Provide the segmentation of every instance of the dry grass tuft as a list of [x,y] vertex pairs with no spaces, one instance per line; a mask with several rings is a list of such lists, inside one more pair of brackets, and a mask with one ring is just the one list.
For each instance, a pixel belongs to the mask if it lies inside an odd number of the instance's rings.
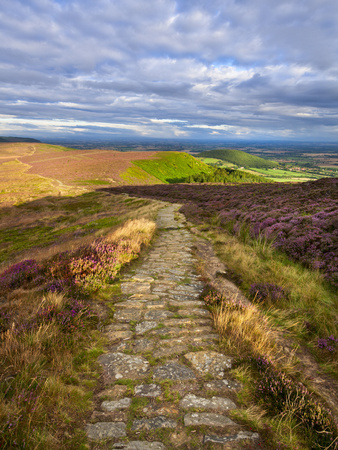
[[113,242],[118,243],[121,245],[122,243],[127,245],[131,248],[134,253],[139,253],[142,247],[149,244],[155,232],[156,228],[155,222],[149,220],[144,218],[140,218],[142,219],[129,220],[121,227],[106,236],[106,240],[109,242]]

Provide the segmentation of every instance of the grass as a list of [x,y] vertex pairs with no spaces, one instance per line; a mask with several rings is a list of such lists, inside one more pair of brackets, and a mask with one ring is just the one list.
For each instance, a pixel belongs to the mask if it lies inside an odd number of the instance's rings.
[[207,173],[211,171],[211,168],[197,159],[186,153],[174,152],[160,152],[156,154],[156,159],[142,160],[137,160],[133,162],[133,164],[164,183],[172,183],[177,182],[191,175],[195,175],[198,173],[203,172]]
[[[75,291],[47,292],[48,276],[57,276],[65,271],[67,259],[62,260],[59,253],[66,247],[69,255],[76,255],[79,248],[96,249],[91,245],[97,241],[121,249],[118,253],[118,259],[111,261],[115,280],[124,265],[137,256],[150,241],[155,231],[155,224],[151,219],[159,207],[158,203],[140,201],[124,203],[125,197],[108,197],[101,193],[94,193],[76,198],[49,198],[8,210],[10,214],[3,215],[3,223],[17,223],[17,227],[23,231],[27,225],[38,220],[46,225],[50,234],[60,225],[59,214],[64,218],[60,230],[69,229],[69,221],[92,227],[93,218],[92,211],[103,211],[111,216],[96,220],[98,228],[90,235],[80,238],[78,242],[70,237],[66,243],[54,242],[54,249],[40,250],[38,262],[29,261],[18,265],[21,269],[14,270],[3,286],[0,314],[0,448],[9,448],[87,448],[86,437],[82,427],[93,407],[92,400],[94,390],[98,382],[100,371],[96,361],[107,345],[96,324],[106,324],[109,319],[109,302],[104,301],[106,291],[111,295],[111,285],[106,286],[101,279],[105,274],[86,271],[84,277],[78,267],[74,276],[79,278]],[[34,244],[38,247],[44,240],[44,232],[30,228],[30,232],[35,236]],[[18,249],[13,247],[7,254],[7,266],[23,253],[18,254]],[[140,405],[133,403],[135,417],[139,414]],[[72,269],[72,264],[80,260],[73,257],[67,270]],[[94,283],[96,289],[88,291],[88,283]],[[98,277],[101,281],[98,287],[95,281]],[[63,262],[59,266],[54,264],[59,261]],[[24,239],[29,240],[29,232]]]
[[[243,409],[233,413],[233,417],[256,429],[269,447],[290,449],[329,448],[337,437],[337,428],[326,405],[335,406],[330,401],[335,395],[335,384],[328,385],[328,378],[317,362],[322,362],[331,376],[337,376],[337,365],[333,354],[320,348],[317,343],[320,337],[336,335],[337,296],[325,282],[320,272],[314,272],[288,260],[286,256],[273,249],[272,245],[263,239],[252,240],[244,228],[237,238],[222,231],[209,231],[209,236],[213,241],[219,257],[241,280],[241,287],[248,295],[254,283],[259,292],[265,292],[265,296],[252,295],[253,304],[243,304],[235,299],[223,298],[211,292],[204,298],[212,311],[216,327],[222,337],[221,346],[224,352],[238,358],[234,373],[244,386],[238,397]],[[258,369],[261,360],[268,361],[266,370]],[[331,340],[321,339],[327,343]],[[312,355],[309,360],[309,350]],[[276,395],[273,386],[277,388]]]
[[253,168],[274,168],[277,164],[276,162],[267,160],[247,153],[239,150],[229,149],[216,149],[218,150],[213,150],[201,152],[198,156],[205,158],[213,158],[218,159],[229,162],[236,165],[240,167]]

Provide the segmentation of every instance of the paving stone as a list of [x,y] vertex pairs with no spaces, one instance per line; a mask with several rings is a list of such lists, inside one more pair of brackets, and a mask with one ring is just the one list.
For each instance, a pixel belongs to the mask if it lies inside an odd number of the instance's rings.
[[117,320],[126,322],[135,321],[139,321],[141,320],[143,316],[143,312],[141,310],[137,309],[123,309],[121,310],[117,310],[114,314],[114,319]]
[[139,356],[132,356],[117,352],[109,353],[102,355],[98,358],[99,363],[103,366],[104,370],[104,377],[106,383],[120,379],[124,378],[137,379],[145,377],[149,368],[149,363],[146,359]]
[[184,416],[184,425],[187,426],[203,426],[201,425],[216,427],[224,427],[237,425],[231,419],[225,416],[219,414],[211,413],[192,413]]
[[143,414],[145,414],[149,417],[153,417],[161,415],[162,416],[178,416],[180,412],[178,406],[174,404],[170,404],[166,403],[166,404],[149,403],[147,406],[142,409]]
[[155,351],[153,353],[153,357],[156,358],[170,357],[177,354],[177,355],[185,353],[188,349],[188,345],[175,345],[177,346],[164,347],[162,346]]
[[203,339],[206,334],[212,333],[212,331],[214,331],[212,327],[206,326],[200,326],[202,327],[190,328],[168,327],[164,327],[156,330],[152,330],[149,334],[153,336],[157,336],[161,337],[162,336],[175,337],[179,336],[188,335],[196,337],[196,335],[200,334],[203,335]]
[[209,311],[208,310],[199,308],[199,309],[194,308],[189,310],[190,309],[185,310],[181,309],[177,313],[183,316],[188,316],[207,317],[211,317],[211,315]]
[[147,302],[159,300],[159,298],[157,295],[149,294],[134,294],[129,297],[129,300],[135,300],[143,302]]
[[134,394],[135,396],[148,397],[155,397],[153,398],[160,396],[162,392],[162,390],[160,386],[155,384],[143,384],[145,385],[141,385],[135,386],[134,390]]
[[234,402],[227,398],[219,397],[212,397],[211,399],[207,398],[199,397],[193,394],[187,394],[180,402],[180,407],[187,409],[198,408],[215,410],[226,411],[231,409],[235,409],[237,408]]
[[156,343],[154,340],[142,339],[137,339],[136,338],[135,343],[133,350],[138,353],[147,352],[153,350],[153,347],[154,349]]
[[164,319],[166,319],[170,317],[172,317],[175,315],[171,312],[166,310],[152,310],[147,312],[146,311],[144,318],[147,320],[151,320],[160,321]]
[[159,301],[151,301],[146,303],[145,305],[147,309],[154,309],[152,310],[164,309],[167,305],[167,303],[166,302],[162,300],[157,300]]
[[86,431],[88,439],[96,441],[112,438],[118,438],[126,436],[126,425],[121,422],[99,422],[95,424],[87,424]]
[[120,302],[115,304],[116,308],[129,309],[143,309],[145,305],[145,303],[140,301],[134,300],[126,300],[128,301]]
[[113,449],[132,450],[165,450],[165,445],[160,442],[138,441],[131,441],[128,443],[118,443],[114,444]]
[[203,439],[203,443],[209,443],[207,442],[215,443],[224,444],[231,441],[236,441],[248,439],[248,440],[252,440],[259,439],[259,434],[257,433],[242,431],[239,432],[239,433],[222,437],[210,435],[205,435]]
[[196,300],[182,300],[182,301],[171,299],[167,302],[172,306],[175,306],[183,308],[194,307],[198,306],[202,307],[206,304],[204,302]]
[[172,419],[168,418],[164,416],[159,416],[149,419],[145,419],[135,420],[131,429],[132,431],[145,430],[153,430],[163,428],[176,428],[177,426],[177,422]]
[[119,400],[113,401],[106,401],[102,402],[101,407],[103,410],[108,411],[113,411],[125,409],[129,408],[131,404],[131,399],[127,397],[126,397]]
[[151,287],[150,283],[131,282],[128,282],[121,284],[121,291],[125,294],[137,294],[135,293],[142,294],[150,294],[151,292]]
[[110,343],[115,343],[121,340],[125,340],[130,339],[133,337],[133,332],[131,331],[112,331],[107,333],[106,334],[108,339]]
[[187,367],[182,365],[175,362],[170,362],[162,366],[157,367],[154,369],[153,378],[156,379],[161,379],[180,380],[195,379],[196,377],[192,370]]
[[211,319],[199,318],[177,318],[173,319],[163,320],[162,323],[166,326],[184,326],[193,324],[195,326],[193,327],[200,326],[208,326],[212,327],[212,321]]
[[204,385],[204,389],[209,390],[220,392],[223,392],[227,390],[232,390],[239,389],[241,385],[237,382],[233,380],[224,379],[222,380],[215,380],[208,382],[207,381]]
[[134,275],[132,278],[133,281],[140,282],[145,283],[143,282],[151,283],[155,281],[152,277],[144,275]]
[[197,371],[204,375],[210,374],[216,378],[221,379],[225,376],[225,371],[231,368],[232,362],[232,358],[226,356],[222,354],[212,351],[201,351],[197,352],[192,352],[185,355],[185,357],[192,365]]
[[158,326],[158,322],[152,321],[144,321],[136,325],[136,327],[135,330],[137,334],[143,334],[150,330],[157,327]]
[[104,327],[104,332],[107,333],[119,331],[130,331],[130,326],[129,324],[121,323],[114,323]]

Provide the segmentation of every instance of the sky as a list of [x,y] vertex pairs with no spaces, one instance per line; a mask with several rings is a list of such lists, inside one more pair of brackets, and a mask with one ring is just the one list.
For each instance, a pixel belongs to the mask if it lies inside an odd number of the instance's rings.
[[201,139],[272,139],[326,141],[338,142],[338,0],[31,0],[1,0],[0,17],[0,136],[51,137],[88,137],[99,136],[112,139],[122,137]]

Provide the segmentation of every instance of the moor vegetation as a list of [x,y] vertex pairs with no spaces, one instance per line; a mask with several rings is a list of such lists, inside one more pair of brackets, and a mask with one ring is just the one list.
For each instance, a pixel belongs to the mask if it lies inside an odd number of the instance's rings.
[[[2,255],[0,314],[0,446],[5,449],[20,448],[52,449],[61,448],[87,448],[83,423],[92,408],[92,396],[99,379],[96,360],[103,351],[105,342],[99,329],[113,316],[114,309],[110,299],[117,292],[120,273],[124,266],[139,255],[141,248],[149,244],[155,230],[154,218],[159,204],[148,200],[134,200],[119,196],[113,197],[100,193],[89,193],[79,197],[52,197],[10,208],[5,208],[1,211]],[[12,240],[7,230],[12,229]]]
[[336,448],[338,436],[334,417],[328,408],[337,416],[337,352],[338,348],[337,329],[337,236],[338,198],[337,179],[323,179],[318,181],[299,184],[191,185],[161,185],[118,188],[110,191],[183,204],[181,211],[201,235],[212,240],[218,255],[228,268],[228,274],[252,301],[251,305],[243,305],[235,299],[224,298],[213,292],[208,293],[204,300],[213,313],[216,326],[221,335],[224,352],[237,357],[237,366],[234,373],[244,385],[239,398],[244,408],[233,415],[266,436],[271,437],[272,448],[291,449]]

